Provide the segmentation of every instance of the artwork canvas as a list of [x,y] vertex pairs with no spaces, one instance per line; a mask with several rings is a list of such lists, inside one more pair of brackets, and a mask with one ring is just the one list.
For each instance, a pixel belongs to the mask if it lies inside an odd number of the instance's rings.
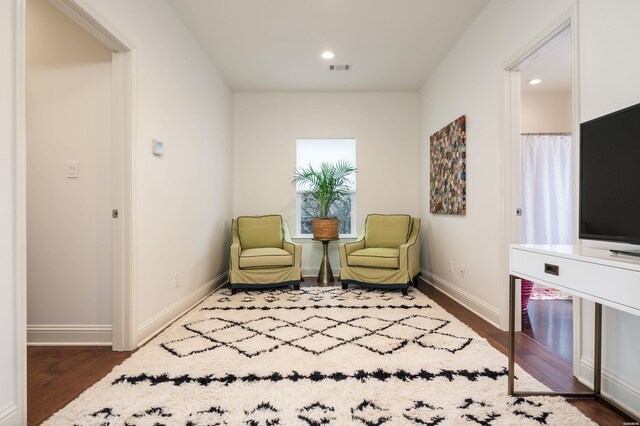
[[436,214],[443,214],[466,215],[466,116],[463,115],[430,137],[430,212]]

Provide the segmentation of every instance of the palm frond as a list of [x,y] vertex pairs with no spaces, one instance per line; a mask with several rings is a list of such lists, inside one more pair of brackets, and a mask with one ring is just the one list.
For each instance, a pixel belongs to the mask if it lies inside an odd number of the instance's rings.
[[337,163],[331,163],[323,162],[318,169],[314,169],[312,165],[306,167],[301,167],[294,171],[294,175],[292,179],[292,184],[299,184],[301,188],[313,198],[318,203],[319,216],[325,217],[329,215],[331,205],[351,190],[352,181],[350,176],[358,170],[347,160],[339,160]]

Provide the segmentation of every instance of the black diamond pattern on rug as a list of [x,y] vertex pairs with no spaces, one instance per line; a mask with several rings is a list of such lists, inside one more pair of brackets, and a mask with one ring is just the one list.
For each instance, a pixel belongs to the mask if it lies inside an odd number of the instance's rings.
[[[143,347],[106,377],[50,419],[45,425],[109,426],[113,425],[262,426],[293,425],[387,425],[404,424],[442,426],[447,424],[462,425],[561,424],[594,425],[573,407],[559,399],[536,397],[518,398],[506,396],[507,361],[484,340],[426,297],[411,288],[407,299],[394,291],[324,289],[304,288],[300,290],[244,291],[231,296],[229,291],[217,292]],[[518,370],[516,379],[523,388],[541,389],[525,371]]]
[[147,425],[162,425],[166,424],[168,418],[172,417],[173,414],[167,411],[165,407],[153,407],[142,412],[135,413],[128,418],[124,423],[125,426],[138,426],[142,424]]
[[[351,288],[344,290],[337,286],[336,288],[324,289],[320,292],[315,289],[311,290],[304,288],[298,290],[282,289],[258,290],[238,290],[242,297],[238,300],[243,303],[252,303],[259,299],[271,303],[282,301],[295,302],[300,300],[304,297],[315,302],[331,300],[342,301],[350,300],[365,301],[389,301],[400,298],[403,300],[414,300],[415,296],[410,293],[407,295],[397,295],[396,293],[383,290],[366,288]],[[231,294],[230,289],[225,289],[220,292],[217,302],[229,302]]]
[[524,398],[517,398],[511,405],[514,409],[513,413],[520,417],[529,419],[537,422],[540,424],[547,424],[547,419],[552,413],[543,409],[543,405]]
[[[402,409],[395,418],[389,407],[385,407],[381,402],[365,399],[350,409],[352,423],[373,426],[398,423],[398,418],[403,418],[413,424],[419,425],[436,426],[447,421],[456,424],[474,424],[489,426],[495,423],[504,424],[535,424],[546,425],[553,412],[543,410],[544,405],[525,398],[515,398],[507,404],[509,409],[500,413],[496,412],[492,404],[469,397],[457,404],[457,415],[453,418],[444,414],[444,408],[422,400],[413,401],[411,406]],[[170,412],[166,407],[152,407],[129,415],[123,425],[133,426],[181,424],[188,426],[223,426],[231,424],[226,416],[230,412],[222,407],[214,405],[187,414],[186,419]],[[336,408],[320,401],[316,401],[303,407],[294,409],[297,418],[303,425],[316,426],[337,424]],[[273,426],[284,424],[276,403],[263,400],[251,409],[245,410],[242,424],[253,426]],[[115,413],[111,406],[86,415],[73,424],[80,426],[107,426],[121,424],[119,419],[123,415]]]
[[189,419],[186,424],[186,426],[220,426],[227,425],[227,422],[222,419],[226,411],[221,408],[216,406],[213,406],[205,410],[198,411],[189,415]]
[[310,426],[320,426],[329,424],[336,419],[334,414],[335,409],[330,406],[326,406],[319,401],[298,410],[298,418]]
[[277,409],[268,402],[261,402],[253,409],[245,412],[246,417],[245,424],[249,426],[273,426],[281,424]]
[[344,345],[355,345],[381,355],[390,354],[410,344],[416,344],[426,348],[448,351],[454,353],[463,349],[472,342],[472,338],[459,336],[439,331],[451,322],[450,321],[423,315],[410,315],[396,320],[364,315],[345,320],[339,320],[325,316],[311,315],[301,320],[293,322],[266,315],[259,318],[245,321],[214,317],[182,325],[184,329],[190,331],[190,336],[161,343],[163,348],[177,357],[184,357],[223,347],[230,348],[247,357],[252,357],[275,350],[281,346],[292,347],[311,354],[319,355]]
[[436,426],[446,419],[436,411],[442,411],[443,407],[436,407],[422,401],[414,401],[414,405],[410,408],[406,408],[403,416],[415,424],[430,426]]
[[352,417],[353,420],[358,422],[367,426],[379,426],[388,422],[393,418],[387,414],[388,410],[380,407],[374,403],[368,400],[363,400],[359,405],[351,409]]

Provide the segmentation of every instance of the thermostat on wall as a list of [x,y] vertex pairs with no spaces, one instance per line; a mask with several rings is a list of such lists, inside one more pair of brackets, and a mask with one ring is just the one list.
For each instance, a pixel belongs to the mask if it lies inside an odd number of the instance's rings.
[[164,154],[164,143],[156,139],[153,139],[153,154],[157,156],[163,156]]

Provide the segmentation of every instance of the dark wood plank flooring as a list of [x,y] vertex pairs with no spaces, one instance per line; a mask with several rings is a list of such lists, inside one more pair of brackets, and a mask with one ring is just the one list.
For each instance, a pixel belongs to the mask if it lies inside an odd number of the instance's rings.
[[573,302],[570,300],[530,300],[528,307],[528,311],[522,314],[522,332],[534,340],[540,343],[548,349],[558,355],[571,362],[573,358]]
[[[37,346],[28,348],[28,425],[38,425],[78,396],[85,390],[105,376],[114,367],[129,357],[132,353],[122,352],[112,352],[109,347],[49,347]],[[586,387],[573,378],[571,364],[561,357],[549,351],[543,345],[519,333],[517,361],[519,365],[541,382],[554,389],[565,391],[585,391]],[[506,355],[508,351],[508,333],[500,330],[493,326],[429,285],[421,281],[418,289],[470,327],[499,351]],[[589,400],[573,400],[568,401],[599,425],[620,425],[631,420],[614,412],[609,405],[601,401]],[[313,286],[317,285],[314,279],[307,278],[303,286]]]
[[65,346],[61,347],[43,346],[30,346],[27,350],[28,382],[27,389],[28,425],[38,425],[76,398],[85,390],[108,374],[113,368],[130,356],[133,352],[113,352],[110,347],[85,347]]

